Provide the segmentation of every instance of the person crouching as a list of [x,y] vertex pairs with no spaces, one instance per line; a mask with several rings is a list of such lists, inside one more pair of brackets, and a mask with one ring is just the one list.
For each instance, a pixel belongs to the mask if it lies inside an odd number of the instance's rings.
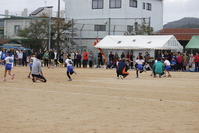
[[127,64],[124,62],[126,61],[124,57],[119,63],[118,66],[117,70],[118,76],[119,74],[121,79],[122,79],[129,75],[129,73],[127,72],[129,68]]

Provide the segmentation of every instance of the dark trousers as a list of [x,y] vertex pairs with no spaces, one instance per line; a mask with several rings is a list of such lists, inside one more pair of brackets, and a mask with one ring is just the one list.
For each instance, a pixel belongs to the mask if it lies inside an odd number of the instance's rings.
[[178,62],[177,63],[177,70],[182,70],[183,64]]
[[59,60],[55,59],[54,60],[55,66],[59,65],[58,64],[57,60],[58,61]]
[[81,60],[77,60],[76,67],[79,68],[77,67],[81,68]]
[[195,62],[195,70],[199,72],[199,62]]
[[87,67],[87,64],[88,60],[83,60],[83,67]]
[[47,66],[48,68],[48,59],[44,59],[44,66]]
[[98,66],[103,65],[102,59],[98,59]]
[[77,63],[77,59],[74,59],[74,65],[75,67]]
[[89,61],[89,67],[92,68],[93,66],[93,61]]
[[27,58],[23,58],[22,61],[22,65],[25,66],[23,65],[27,66]]

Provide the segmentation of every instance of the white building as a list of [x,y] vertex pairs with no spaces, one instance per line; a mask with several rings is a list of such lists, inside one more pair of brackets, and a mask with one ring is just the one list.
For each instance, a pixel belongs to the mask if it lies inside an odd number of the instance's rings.
[[144,22],[152,27],[155,32],[163,28],[163,0],[77,0],[79,1],[73,0],[65,0],[65,16],[66,20],[74,19],[76,31],[77,36],[73,36],[72,38],[77,44],[83,48],[92,49],[92,45],[94,41],[94,38],[99,37],[97,38],[101,39],[107,35],[124,35],[128,28],[135,32],[135,23],[141,24]]
[[[53,6],[47,6],[45,7],[40,7],[34,11],[30,13],[29,14],[28,9],[24,9],[24,10],[21,14],[21,15],[16,16],[12,16],[7,9],[5,12],[4,25],[4,36],[7,38],[20,38],[17,35],[17,30],[20,28],[24,29],[25,28],[29,26],[31,21],[35,20],[36,18],[39,19],[39,17],[43,14],[44,14],[51,17],[57,17],[57,11],[55,16],[53,13]],[[64,18],[64,11],[61,11],[60,14],[60,18]]]

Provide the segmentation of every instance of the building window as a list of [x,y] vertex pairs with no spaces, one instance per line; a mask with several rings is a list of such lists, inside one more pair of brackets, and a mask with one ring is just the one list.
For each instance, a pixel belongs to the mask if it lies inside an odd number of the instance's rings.
[[110,0],[110,4],[109,2],[110,6],[108,7],[113,8],[121,8],[121,0]]
[[92,9],[103,9],[103,0],[92,0]]
[[143,9],[145,9],[145,3],[143,3]]
[[137,8],[137,0],[129,0],[130,4],[130,7],[134,7]]
[[106,25],[95,25],[94,27],[94,31],[106,31]]
[[152,10],[152,6],[151,3],[147,3],[147,8],[146,9],[150,11]]
[[14,34],[17,34],[18,29],[19,31],[20,25],[15,25],[14,28]]

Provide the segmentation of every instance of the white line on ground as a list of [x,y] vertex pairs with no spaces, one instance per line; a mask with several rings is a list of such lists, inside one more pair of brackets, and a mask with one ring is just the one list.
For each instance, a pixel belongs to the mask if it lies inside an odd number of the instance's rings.
[[[4,87],[0,87],[2,89],[18,90],[30,91],[41,92],[57,93],[64,94],[80,95],[87,96],[98,96],[105,97],[120,98],[129,99],[138,100],[153,101],[160,101],[160,99],[150,99],[144,98],[128,97],[116,96],[104,95],[88,94],[82,93],[66,92],[55,91],[45,90],[32,89],[18,88]],[[167,102],[181,103],[194,104],[199,104],[199,102],[192,102],[182,101],[166,100],[163,99],[162,101]]]

